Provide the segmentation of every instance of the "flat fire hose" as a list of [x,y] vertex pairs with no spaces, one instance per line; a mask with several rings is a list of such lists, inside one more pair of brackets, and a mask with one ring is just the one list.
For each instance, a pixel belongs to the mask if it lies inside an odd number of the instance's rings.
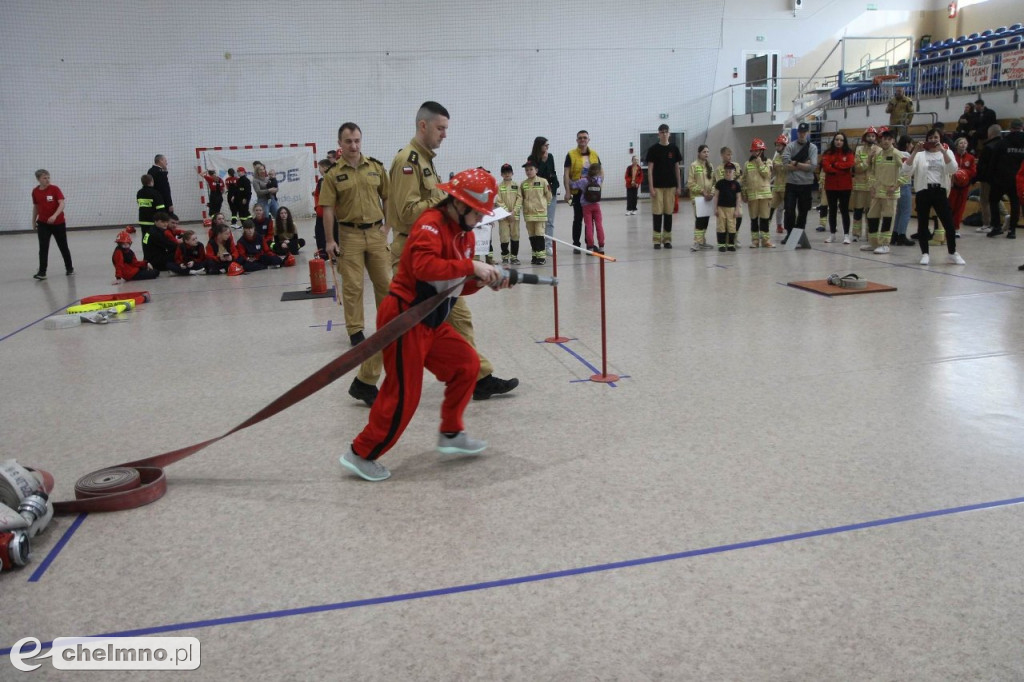
[[[460,281],[451,287],[405,310],[365,340],[318,370],[245,421],[220,436],[179,449],[93,472],[82,477],[75,484],[76,499],[54,503],[55,514],[68,514],[117,511],[135,508],[154,502],[166,493],[167,483],[163,468],[196,453],[212,444],[281,412],[327,386],[382,350],[418,323],[464,282]],[[36,469],[48,491],[53,488],[53,477],[46,472]]]
[[826,280],[829,285],[836,286],[841,288],[856,289],[866,289],[868,281],[861,279],[854,273],[850,273],[844,276],[836,274],[830,275]]

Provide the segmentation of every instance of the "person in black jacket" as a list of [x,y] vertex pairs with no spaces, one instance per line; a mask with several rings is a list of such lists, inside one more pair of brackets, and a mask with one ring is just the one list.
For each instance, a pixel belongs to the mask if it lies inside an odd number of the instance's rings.
[[163,198],[166,210],[169,214],[174,214],[173,202],[168,178],[167,163],[166,156],[159,154],[154,157],[154,165],[149,169],[148,174],[153,177],[155,188]]
[[[990,187],[989,198],[989,210],[993,217],[999,216],[999,206],[1003,197],[1007,197],[1010,208],[1009,220],[1005,231],[1007,239],[1014,239],[1017,225],[1020,215],[1020,203],[1016,188],[1016,177],[1024,158],[1024,121],[1015,118],[1010,125],[1010,132],[993,145],[988,171]],[[988,234],[989,238],[1004,233],[1001,225],[994,221],[993,228]]]
[[[234,203],[231,207],[233,216],[237,214],[240,220],[244,221],[251,218],[249,206],[252,198],[252,184],[244,167],[241,166],[237,168],[237,178],[234,188]],[[231,201],[231,197],[229,193],[229,204]]]
[[153,225],[142,226],[142,232],[143,258],[158,271],[166,271],[168,267],[168,261],[173,261],[178,242],[167,237],[166,232],[170,224],[170,217],[165,211],[159,211],[153,217]]
[[973,121],[974,128],[972,136],[975,150],[989,137],[989,128],[997,123],[997,116],[995,111],[987,108],[983,100],[979,98],[975,102],[975,117]]

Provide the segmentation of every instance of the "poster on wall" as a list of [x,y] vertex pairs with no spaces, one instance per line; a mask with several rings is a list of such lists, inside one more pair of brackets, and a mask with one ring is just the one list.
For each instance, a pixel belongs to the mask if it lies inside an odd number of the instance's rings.
[[986,85],[992,80],[993,66],[993,55],[984,55],[986,56],[972,57],[964,60],[963,77],[962,84],[964,87]]
[[1018,50],[1016,51],[1003,53],[1001,58],[1000,75],[1000,82],[1005,83],[1011,81],[1020,81],[1024,80],[1024,50]]
[[313,149],[307,146],[299,147],[201,150],[199,162],[204,168],[213,170],[223,178],[228,168],[245,167],[251,179],[253,171],[253,162],[259,159],[277,179],[279,189],[277,197],[279,206],[287,206],[295,217],[307,218],[314,214],[312,194],[316,181],[316,162]]

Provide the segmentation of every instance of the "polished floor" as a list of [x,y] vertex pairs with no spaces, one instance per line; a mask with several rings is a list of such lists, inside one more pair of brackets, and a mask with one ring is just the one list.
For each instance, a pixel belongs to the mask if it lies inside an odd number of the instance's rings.
[[[551,288],[524,286],[470,298],[479,346],[503,377],[519,377],[519,389],[466,409],[469,432],[491,443],[482,456],[445,459],[433,450],[442,386],[429,380],[417,415],[399,445],[383,459],[394,476],[376,485],[352,477],[336,461],[369,412],[347,395],[347,376],[294,407],[168,468],[169,493],[154,504],[133,511],[58,518],[38,539],[30,566],[0,575],[0,647],[21,639],[113,633],[197,637],[203,650],[195,680],[1024,680],[1024,548],[1024,326],[1024,242],[966,233],[959,248],[967,266],[945,265],[941,247],[926,268],[910,246],[881,257],[811,235],[812,250],[753,250],[744,231],[738,253],[691,252],[692,218],[684,205],[673,250],[652,250],[648,210],[626,217],[620,202],[605,203],[607,252],[619,260],[606,266],[607,354],[602,353],[600,268],[594,258],[562,252],[558,265],[561,345],[543,342],[555,332]],[[34,282],[34,236],[2,236],[3,455],[54,473],[61,500],[84,473],[194,443],[227,431],[348,348],[340,307],[331,299],[280,302],[281,293],[308,287],[307,265],[237,277],[162,277],[145,285],[153,299],[119,322],[48,331],[42,320],[87,295],[111,292],[113,230],[71,233],[76,275],[65,278],[55,246],[48,281]],[[898,288],[896,292],[829,298],[785,286],[787,282],[850,272]],[[568,240],[570,213],[561,206],[555,235]],[[591,382],[606,367],[617,383]],[[32,679],[57,677],[47,662]]]

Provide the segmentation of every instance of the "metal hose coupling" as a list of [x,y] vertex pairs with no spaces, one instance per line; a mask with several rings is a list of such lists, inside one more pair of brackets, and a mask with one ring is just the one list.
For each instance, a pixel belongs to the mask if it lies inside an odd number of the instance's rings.
[[0,570],[8,570],[26,565],[29,559],[31,548],[28,534],[23,531],[2,531],[0,535]]
[[521,273],[515,269],[505,269],[495,266],[497,270],[501,273],[501,277],[495,284],[489,285],[495,290],[499,289],[503,281],[507,279],[510,287],[519,283],[528,284],[540,284],[554,286],[558,286],[558,278],[538,275],[530,273]]

